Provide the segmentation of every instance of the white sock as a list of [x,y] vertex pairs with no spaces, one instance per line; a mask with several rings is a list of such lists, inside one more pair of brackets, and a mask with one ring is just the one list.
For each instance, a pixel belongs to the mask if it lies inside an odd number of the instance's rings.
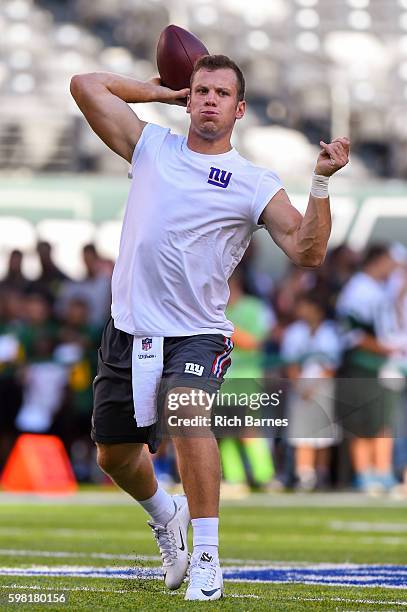
[[174,515],[176,507],[171,495],[166,492],[163,488],[158,485],[156,493],[151,497],[145,500],[138,500],[140,504],[152,518],[154,523],[165,526]]
[[193,531],[193,556],[199,556],[204,552],[210,554],[214,559],[218,559],[218,531],[219,521],[218,517],[206,517],[204,518],[197,518],[191,520]]

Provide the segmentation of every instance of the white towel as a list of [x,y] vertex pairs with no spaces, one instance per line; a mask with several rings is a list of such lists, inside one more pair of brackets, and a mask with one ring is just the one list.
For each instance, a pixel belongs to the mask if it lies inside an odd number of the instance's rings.
[[134,336],[133,342],[132,361],[132,384],[134,408],[134,414],[136,421],[138,427],[145,427],[153,424],[158,421],[157,402],[157,394],[163,370],[163,337],[145,337]]

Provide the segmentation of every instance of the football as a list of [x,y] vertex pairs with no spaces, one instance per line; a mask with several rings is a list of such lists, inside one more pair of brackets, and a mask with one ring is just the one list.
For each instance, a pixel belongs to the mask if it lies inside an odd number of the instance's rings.
[[208,49],[205,46],[194,34],[182,28],[175,25],[170,25],[161,32],[157,47],[157,66],[161,78],[162,84],[174,90],[180,90],[189,87],[191,74],[192,74],[194,64],[198,58],[209,53]]

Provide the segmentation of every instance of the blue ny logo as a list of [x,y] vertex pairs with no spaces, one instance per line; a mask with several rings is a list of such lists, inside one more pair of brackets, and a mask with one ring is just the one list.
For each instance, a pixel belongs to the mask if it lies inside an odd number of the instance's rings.
[[223,188],[227,188],[229,184],[232,173],[225,170],[221,170],[214,167],[210,167],[210,171],[207,183]]

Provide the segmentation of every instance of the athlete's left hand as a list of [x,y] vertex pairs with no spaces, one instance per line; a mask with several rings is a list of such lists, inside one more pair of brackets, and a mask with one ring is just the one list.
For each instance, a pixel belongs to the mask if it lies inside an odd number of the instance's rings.
[[346,165],[349,161],[350,140],[345,137],[341,137],[334,140],[328,144],[320,140],[321,151],[318,157],[315,169],[315,174],[327,176],[330,176]]

